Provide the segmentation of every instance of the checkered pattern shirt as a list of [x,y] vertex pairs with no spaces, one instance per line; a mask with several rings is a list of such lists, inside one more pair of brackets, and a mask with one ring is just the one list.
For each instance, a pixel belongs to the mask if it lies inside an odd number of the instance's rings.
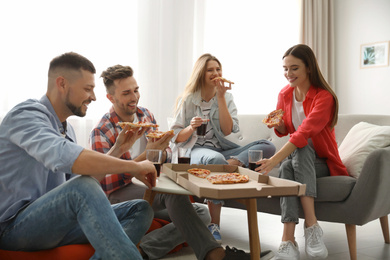
[[[91,149],[106,154],[111,148],[115,143],[117,137],[122,130],[122,129],[118,124],[120,120],[113,107],[111,107],[110,111],[104,115],[100,121],[97,125],[92,131],[90,135],[89,142]],[[122,174],[109,174],[101,181],[101,185],[104,191],[107,195],[120,188],[130,183],[132,176],[129,174],[126,173]],[[139,122],[148,122],[156,124],[156,120],[151,112],[145,108],[139,106],[136,114],[138,118]],[[121,159],[132,160],[131,155],[129,151],[126,151],[121,157]],[[152,130],[152,127],[146,131],[145,135]]]

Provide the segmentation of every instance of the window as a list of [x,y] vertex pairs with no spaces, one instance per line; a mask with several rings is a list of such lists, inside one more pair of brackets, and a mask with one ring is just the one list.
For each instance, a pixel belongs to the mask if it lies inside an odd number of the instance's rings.
[[39,98],[46,93],[47,83],[47,71],[52,58],[66,52],[73,51],[85,56],[93,62],[97,71],[95,81],[96,85],[95,93],[99,102],[92,102],[86,117],[100,117],[110,108],[110,102],[106,99],[104,85],[99,77],[101,72],[109,66],[119,63],[137,65],[138,59],[138,43],[137,39],[138,27],[138,0],[117,0],[109,2],[105,1],[85,0],[81,1],[73,0],[64,1],[46,0],[31,1],[27,0],[20,1],[0,1],[0,30],[2,37],[0,44],[0,66],[1,76],[0,116],[8,111],[18,103],[30,98]]
[[282,56],[288,48],[298,43],[299,39],[299,24],[300,14],[298,1],[284,0],[270,1],[248,0],[239,1],[231,0],[206,0],[206,7],[204,41],[203,52],[212,54],[218,58],[222,64],[224,77],[235,82],[231,91],[240,114],[248,114],[267,113],[276,108],[277,96],[281,88],[285,86],[287,82],[283,75]]

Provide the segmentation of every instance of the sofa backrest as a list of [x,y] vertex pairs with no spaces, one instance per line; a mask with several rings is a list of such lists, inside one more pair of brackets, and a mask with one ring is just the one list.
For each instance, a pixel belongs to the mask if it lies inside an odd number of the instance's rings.
[[[269,129],[263,122],[262,124],[262,119],[266,117],[266,114],[255,114],[253,115],[243,114],[238,115],[240,127],[240,132],[229,135],[228,139],[240,145],[245,145],[253,141],[261,139],[266,139],[272,142],[276,147],[277,151],[288,141],[289,137],[287,136],[280,138],[275,134],[273,128]],[[374,115],[352,114],[340,114],[339,117],[338,123],[335,128],[336,140],[339,146],[343,140],[350,129],[356,124],[360,122],[365,122],[377,125],[390,125],[390,115]]]

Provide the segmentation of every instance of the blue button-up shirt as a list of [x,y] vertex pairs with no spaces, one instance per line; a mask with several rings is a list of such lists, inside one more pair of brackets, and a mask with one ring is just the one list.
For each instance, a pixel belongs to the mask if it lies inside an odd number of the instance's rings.
[[44,96],[39,100],[30,99],[15,106],[5,117],[0,125],[0,235],[8,222],[13,219],[19,211],[49,191],[65,182],[65,173],[72,173],[71,169],[75,160],[84,148],[75,144],[76,138],[73,128],[69,125],[65,129],[62,123],[57,116],[48,98]]

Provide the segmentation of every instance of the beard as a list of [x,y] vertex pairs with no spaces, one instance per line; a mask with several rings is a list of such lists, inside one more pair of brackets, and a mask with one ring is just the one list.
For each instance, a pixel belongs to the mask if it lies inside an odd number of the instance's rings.
[[70,109],[73,114],[80,117],[84,117],[86,115],[86,111],[82,111],[82,106],[78,107],[77,107],[73,104],[68,101],[66,102],[66,106]]
[[[78,107],[71,103],[69,99],[69,93],[68,93],[65,103],[65,104],[73,114],[80,117],[84,117],[86,115],[86,111],[83,111],[82,109],[83,105],[82,105]],[[87,102],[86,100],[85,102]]]

